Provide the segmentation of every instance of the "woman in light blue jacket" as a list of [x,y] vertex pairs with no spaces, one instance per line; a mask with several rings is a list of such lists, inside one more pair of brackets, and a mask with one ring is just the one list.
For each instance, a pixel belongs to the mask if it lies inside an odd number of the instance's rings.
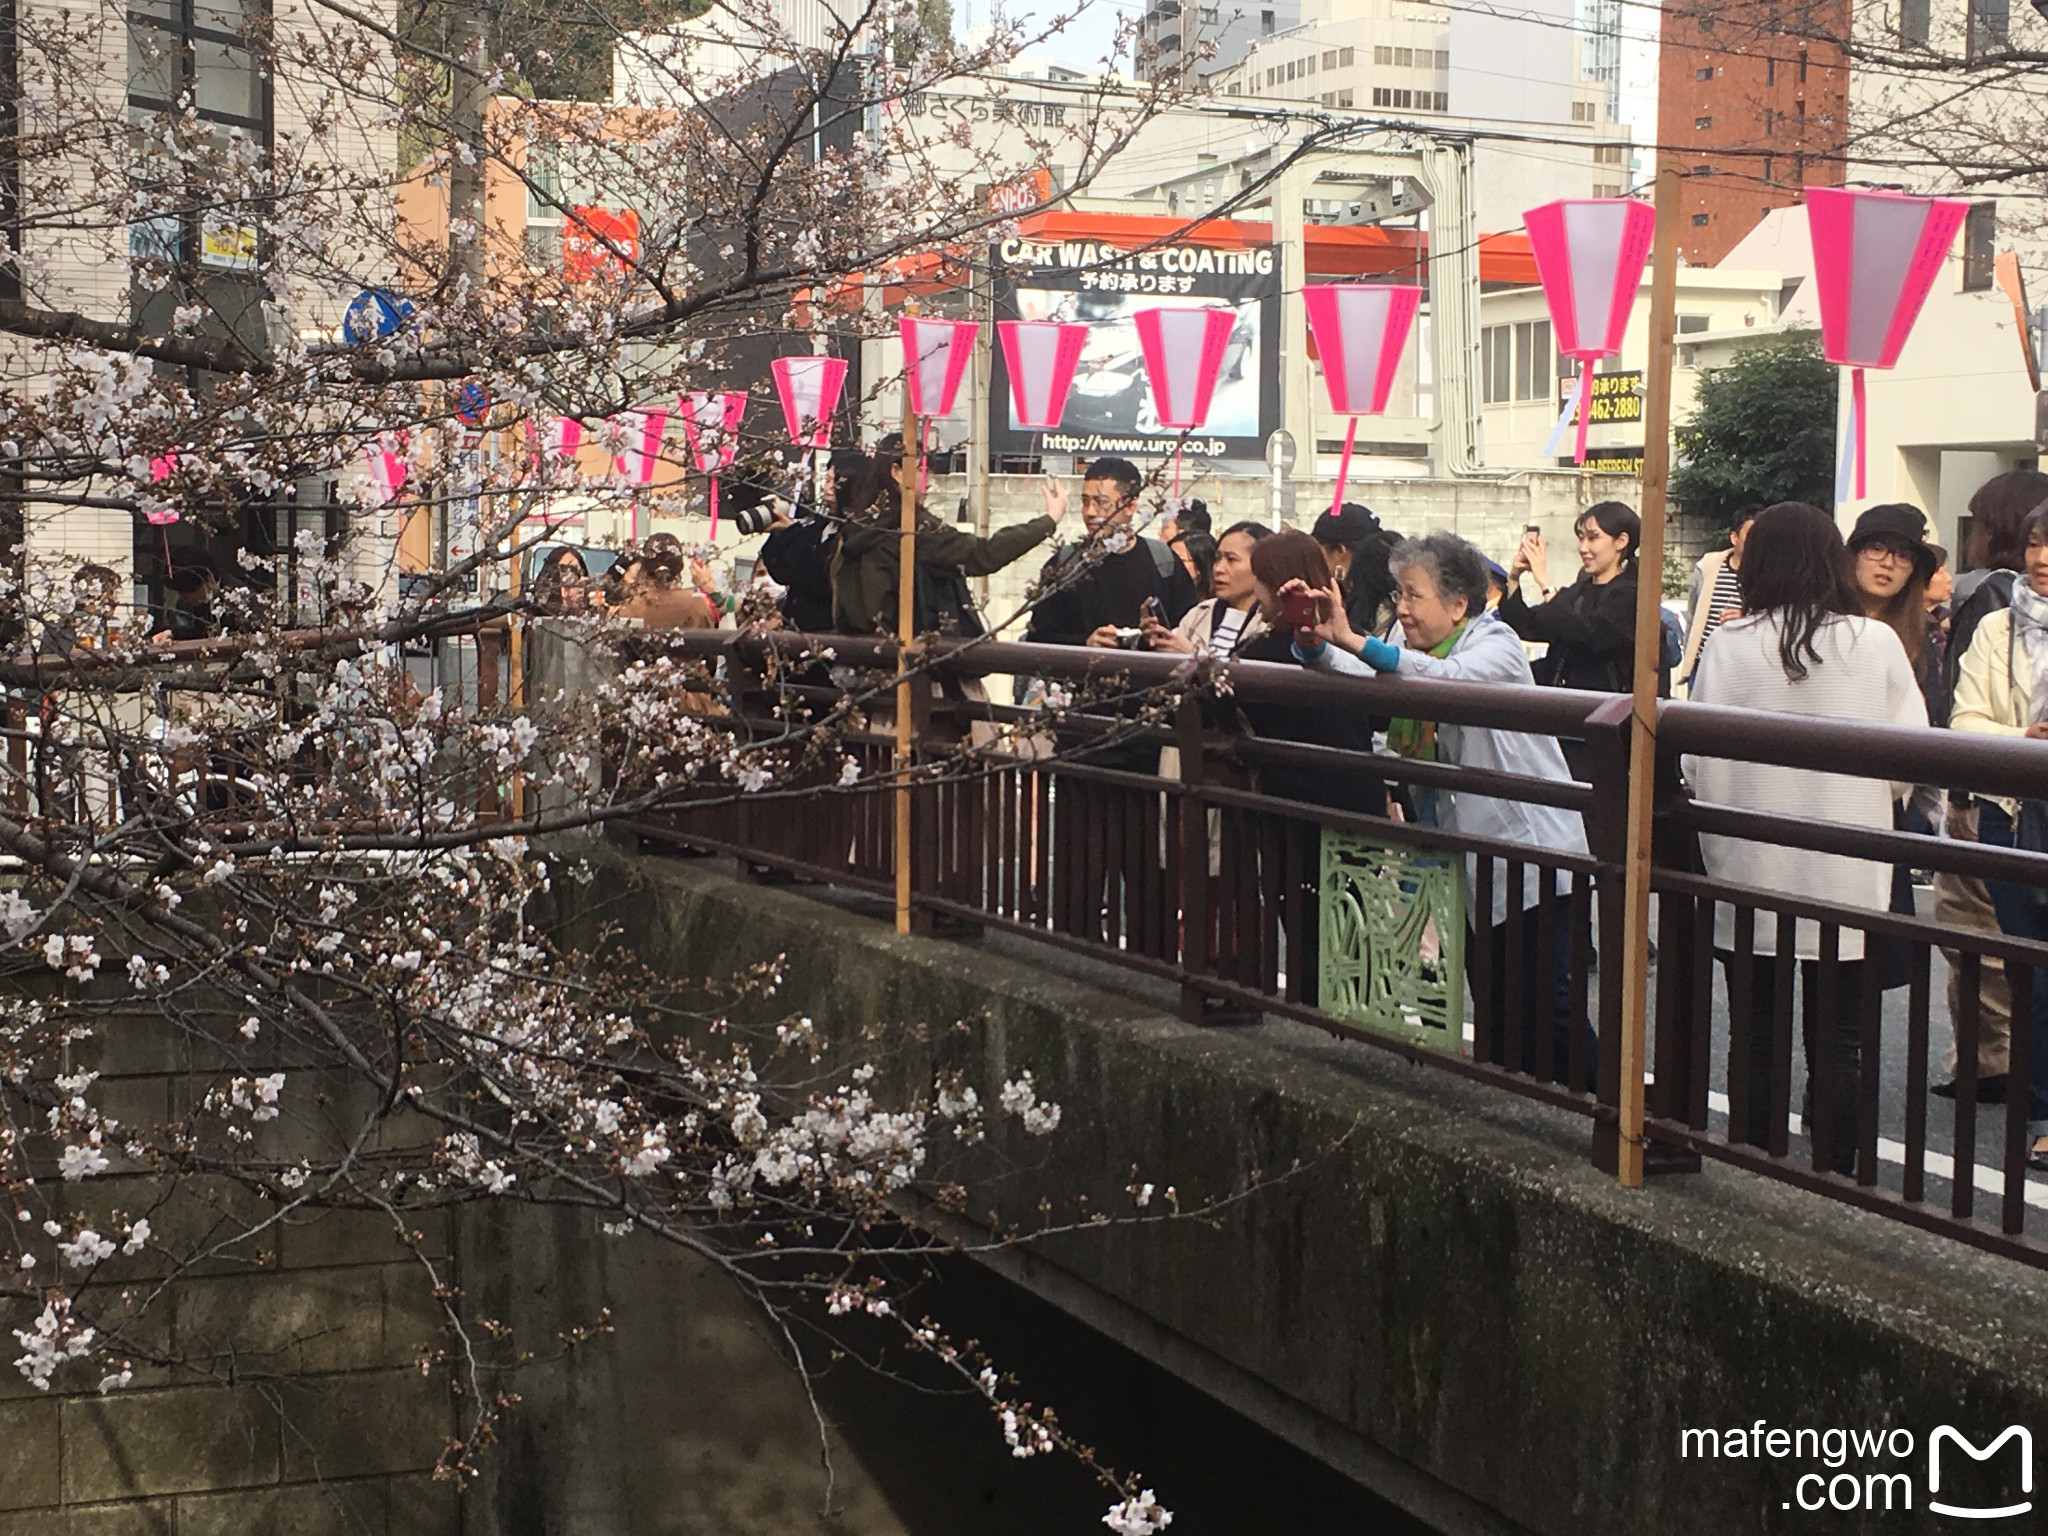
[[[1336,593],[1323,592],[1324,623],[1297,632],[1296,655],[1307,664],[1354,676],[1378,673],[1535,686],[1519,636],[1487,606],[1486,559],[1471,543],[1443,531],[1397,545],[1388,561],[1397,584],[1398,645],[1354,632]],[[1563,752],[1555,737],[1482,727],[1396,719],[1387,734],[1389,752],[1565,783],[1572,780]],[[1423,792],[1417,805],[1419,820],[1467,835],[1531,845],[1533,851],[1583,855],[1588,851],[1578,811],[1463,791]],[[1480,942],[1487,942],[1495,997],[1475,997],[1475,1008],[1497,1018],[1508,964],[1507,881],[1497,863],[1486,935],[1477,932],[1476,870],[1468,894],[1468,971],[1477,974]],[[1559,872],[1552,914],[1557,1078],[1564,1080],[1571,1019],[1569,873]],[[1537,868],[1526,864],[1519,900],[1522,911],[1521,973],[1535,977],[1545,966],[1538,950],[1543,901]],[[1536,987],[1522,987],[1524,1060],[1533,1062]]]

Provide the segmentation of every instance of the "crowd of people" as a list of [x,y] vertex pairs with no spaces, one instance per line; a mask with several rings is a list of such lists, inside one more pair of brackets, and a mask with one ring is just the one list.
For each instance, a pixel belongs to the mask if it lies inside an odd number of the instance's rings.
[[[1215,529],[1201,501],[1176,501],[1155,535],[1140,523],[1144,474],[1127,459],[1105,456],[1086,466],[1076,529],[1062,485],[1045,480],[1043,514],[981,536],[919,507],[913,603],[917,631],[970,638],[987,632],[969,583],[1043,550],[1024,639],[1036,643],[1263,661],[1356,676],[1379,674],[1625,692],[1633,680],[1639,582],[1640,519],[1619,501],[1590,505],[1574,523],[1578,571],[1568,579],[1534,525],[1501,563],[1450,532],[1403,538],[1357,503],[1322,514],[1305,534],[1243,520]],[[1658,649],[1660,692],[1709,705],[2048,740],[2048,475],[2018,470],[1991,479],[1970,502],[1968,570],[1956,575],[1918,507],[1891,503],[1862,512],[1845,540],[1831,514],[1800,502],[1742,508],[1721,548],[1698,562],[1683,614],[1667,614]],[[878,633],[897,625],[902,497],[917,494],[898,438],[873,450],[834,449],[811,504],[796,516],[761,487],[737,489],[772,505],[753,590],[731,593],[671,534],[657,533],[599,570],[573,545],[543,552],[529,598],[541,614],[612,613],[657,630],[767,621],[805,632]],[[1796,995],[1812,1095],[1826,1093],[1832,1167],[1855,1173],[1864,998],[1907,982],[1906,943],[1842,926],[1825,958],[1820,924],[1804,917],[1782,932],[1768,911],[1737,933],[1730,905],[1719,904],[1715,948],[1751,1032],[1746,1122],[1730,1134],[1768,1144],[1772,1025],[1781,998]],[[2048,851],[2048,805],[1703,754],[1682,763],[1685,793],[1740,810]],[[1490,880],[1489,910],[1469,909],[1466,953],[1498,1057],[1506,1029],[1520,1029],[1522,1061],[1547,1026],[1559,1081],[1583,1019],[1571,998],[1571,879],[1527,865],[1521,890]],[[1419,759],[1560,783],[1589,778],[1585,743],[1527,732],[1220,697],[1217,724],[1253,737]],[[1571,856],[1589,847],[1581,815],[1525,800],[1303,766],[1296,760],[1259,759],[1251,783],[1268,795]],[[2048,1171],[2048,977],[2027,990],[2031,1081],[2008,1086],[2015,973],[1947,951],[1950,1018],[1962,1018],[1964,975],[1977,973],[1974,1074],[1949,1050],[1943,1096],[1968,1080],[1983,1103],[2027,1092],[2033,1165]],[[1909,866],[1703,834],[1696,856],[1709,877],[1803,901],[1884,913],[1916,910]],[[1939,872],[1932,877],[1933,916],[1949,927],[2048,941],[2048,897],[2030,887]],[[201,555],[181,570],[163,638],[220,632],[220,576]],[[1172,778],[1176,755],[1129,731],[1080,750],[1095,765]],[[73,650],[82,619],[49,625],[43,650]],[[111,573],[88,567],[77,581],[81,616]],[[1829,1082],[1810,1081],[1824,1031]],[[1093,707],[1136,714],[1138,700]],[[1591,1040],[1580,1056],[1591,1085]]]

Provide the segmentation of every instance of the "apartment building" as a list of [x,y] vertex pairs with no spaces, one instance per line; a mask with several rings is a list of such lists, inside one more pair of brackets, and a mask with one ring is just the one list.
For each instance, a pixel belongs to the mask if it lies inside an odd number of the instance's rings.
[[1849,71],[1844,48],[1829,36],[1846,37],[1849,0],[1828,0],[1796,11],[1769,0],[1739,1],[1675,9],[1665,14],[1659,57],[1658,139],[1685,172],[1680,251],[1694,266],[1718,263],[1770,211],[1797,203],[1806,184],[1837,185],[1844,181],[1844,153],[1850,133]]
[[[193,162],[189,140],[156,130],[167,117],[253,164],[288,150],[307,216],[320,207],[318,185],[370,189],[396,174],[395,118],[336,102],[337,77],[311,68],[344,24],[310,0],[161,0],[80,11],[37,0],[23,0],[7,60],[20,96],[7,104],[22,132],[44,132],[57,144],[7,190],[19,201],[21,266],[8,276],[9,298],[98,321],[168,332],[181,303],[205,311],[185,328],[198,337],[228,337],[259,354],[292,334],[332,335],[358,288],[390,278],[389,252],[343,245],[312,261],[275,250],[257,209],[222,197],[195,211],[183,166]],[[193,516],[167,528],[150,527],[124,508],[91,506],[91,496],[23,506],[22,539],[29,576],[67,575],[85,560],[108,566],[132,583],[137,606],[160,602],[165,549],[207,543],[231,565],[235,549],[286,546],[300,518],[320,528],[339,504],[335,482],[314,480],[233,506],[206,508],[210,536]],[[47,388],[53,360],[38,342],[0,340],[6,390],[30,400]],[[394,25],[390,0],[364,0],[359,41]],[[365,190],[361,228],[391,228],[373,190]],[[375,87],[374,44],[365,44],[354,73]],[[113,188],[137,190],[143,202],[132,218]],[[67,52],[30,54],[68,32]],[[58,218],[37,202],[66,191]],[[127,140],[101,130],[126,118]],[[147,199],[156,187],[177,188],[153,206]]]

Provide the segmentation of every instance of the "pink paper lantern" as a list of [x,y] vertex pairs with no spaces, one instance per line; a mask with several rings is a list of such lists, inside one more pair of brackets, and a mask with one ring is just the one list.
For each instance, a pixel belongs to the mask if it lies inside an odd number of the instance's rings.
[[629,483],[643,486],[651,483],[656,466],[660,459],[670,412],[666,408],[624,412],[609,421],[617,434],[616,472]]
[[848,367],[846,359],[815,355],[797,355],[773,359],[771,367],[790,438],[800,448],[822,448],[829,447],[832,421]]
[[1004,320],[997,323],[1018,424],[1033,431],[1052,430],[1060,425],[1076,368],[1088,337],[1088,325],[1047,321]]
[[1350,417],[1332,503],[1333,511],[1341,507],[1360,414],[1382,414],[1423,293],[1421,287],[1371,284],[1318,284],[1303,288],[1303,298],[1333,410]]
[[737,433],[747,405],[747,394],[741,391],[689,392],[681,397],[683,425],[690,452],[697,469],[710,475],[709,504],[710,518],[709,537],[715,541],[719,520],[719,483],[715,471],[732,463],[738,448]]
[[950,413],[971,357],[977,325],[974,321],[954,321],[905,316],[899,322],[912,412],[922,417],[944,416]]
[[1582,362],[1578,383],[1543,453],[1554,456],[1565,428],[1577,417],[1576,462],[1585,460],[1593,361],[1618,354],[1653,241],[1655,216],[1650,204],[1626,198],[1561,200],[1526,211],[1525,220],[1560,353]]
[[1155,411],[1162,425],[1177,432],[1201,428],[1208,418],[1214,389],[1237,313],[1232,309],[1213,307],[1147,309],[1135,314]]
[[1849,500],[1851,465],[1855,497],[1865,496],[1866,426],[1865,368],[1893,368],[1969,208],[1967,201],[1913,196],[1889,191],[1809,187],[1806,196],[1825,358],[1851,369],[1851,425],[1842,470],[1838,475],[1837,500]]

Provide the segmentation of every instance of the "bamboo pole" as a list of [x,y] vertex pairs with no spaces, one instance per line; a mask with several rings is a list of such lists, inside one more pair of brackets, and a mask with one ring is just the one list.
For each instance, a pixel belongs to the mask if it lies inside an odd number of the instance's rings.
[[1629,797],[1625,874],[1623,1005],[1620,1064],[1618,1181],[1626,1187],[1640,1187],[1644,1168],[1644,1069],[1649,999],[1648,962],[1658,663],[1661,640],[1661,595],[1670,447],[1669,436],[1674,339],[1677,238],[1681,182],[1676,166],[1661,166],[1655,184],[1656,221],[1644,427],[1644,449],[1630,752]]
[[912,683],[907,674],[909,648],[915,633],[915,537],[918,489],[922,478],[922,446],[911,396],[910,371],[916,360],[905,356],[903,445],[899,477],[900,534],[897,627],[899,680],[896,692],[895,795],[895,931],[906,936],[911,930],[911,840]]

